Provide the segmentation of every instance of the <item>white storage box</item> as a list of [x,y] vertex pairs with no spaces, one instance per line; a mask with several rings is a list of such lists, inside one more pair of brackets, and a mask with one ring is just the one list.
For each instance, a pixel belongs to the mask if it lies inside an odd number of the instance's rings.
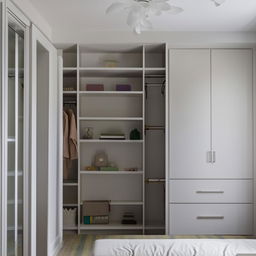
[[63,226],[66,227],[72,227],[77,225],[76,223],[77,209],[75,208],[64,208],[63,211]]

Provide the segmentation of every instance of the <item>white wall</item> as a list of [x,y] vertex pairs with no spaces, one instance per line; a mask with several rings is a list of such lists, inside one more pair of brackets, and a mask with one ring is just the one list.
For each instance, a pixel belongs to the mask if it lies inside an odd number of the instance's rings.
[[31,22],[35,24],[46,37],[51,40],[52,38],[52,31],[51,27],[47,22],[41,15],[28,0],[11,0],[30,20]]
[[71,30],[53,31],[53,42],[57,44],[60,43],[137,43],[145,43],[149,42],[151,43],[164,42],[168,43],[169,47],[238,47],[243,46],[250,47],[256,44],[256,32],[144,32],[140,35],[137,35],[130,31],[117,32],[105,31],[84,31],[76,29]]

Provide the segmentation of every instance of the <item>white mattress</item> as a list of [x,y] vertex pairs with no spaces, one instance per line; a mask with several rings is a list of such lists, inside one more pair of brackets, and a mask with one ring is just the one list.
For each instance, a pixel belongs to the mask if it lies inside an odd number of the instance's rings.
[[103,239],[101,240],[96,240],[94,247],[94,252],[93,256],[237,256],[252,255],[256,256],[256,240],[252,239],[182,239]]

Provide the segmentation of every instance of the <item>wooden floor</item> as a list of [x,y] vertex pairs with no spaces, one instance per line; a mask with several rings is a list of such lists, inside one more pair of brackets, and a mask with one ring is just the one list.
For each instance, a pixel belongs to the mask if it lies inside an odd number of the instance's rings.
[[65,234],[64,237],[63,242],[63,246],[58,256],[91,256],[94,243],[95,240],[100,239],[201,239],[205,238],[216,239],[239,239],[252,238],[254,237],[234,236],[179,236],[152,236],[146,235],[148,236],[138,235],[126,235],[128,236],[122,235],[113,235],[109,236],[103,235],[81,235],[69,234]]

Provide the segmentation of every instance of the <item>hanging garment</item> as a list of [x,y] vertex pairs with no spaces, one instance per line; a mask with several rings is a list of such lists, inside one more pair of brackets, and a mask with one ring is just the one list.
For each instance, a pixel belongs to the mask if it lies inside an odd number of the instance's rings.
[[63,157],[68,159],[70,158],[69,149],[69,118],[66,112],[64,110],[63,112]]
[[68,109],[66,112],[68,116],[69,122],[69,159],[71,160],[78,159],[77,139],[77,131],[76,120],[75,115],[72,109]]
[[69,149],[69,119],[67,114],[64,110],[63,112],[63,179],[66,180],[69,178],[69,169],[70,163],[69,156],[70,158]]

